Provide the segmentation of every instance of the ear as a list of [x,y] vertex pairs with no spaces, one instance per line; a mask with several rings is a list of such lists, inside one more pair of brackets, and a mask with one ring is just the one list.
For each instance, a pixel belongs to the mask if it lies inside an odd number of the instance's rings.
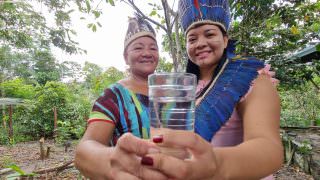
[[228,40],[228,36],[223,36],[224,42],[224,48],[227,48],[228,42],[229,38]]
[[128,65],[128,55],[127,50],[124,50],[123,55],[126,65]]

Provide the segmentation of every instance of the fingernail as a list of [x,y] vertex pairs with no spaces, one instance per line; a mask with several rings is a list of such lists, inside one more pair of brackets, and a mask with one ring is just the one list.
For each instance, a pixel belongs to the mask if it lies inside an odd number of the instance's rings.
[[151,154],[160,153],[160,150],[155,148],[149,148],[148,150],[148,154]]
[[163,141],[163,135],[157,135],[153,137],[153,142],[156,143],[162,143]]
[[143,158],[142,156],[141,163],[142,165],[153,166],[153,159],[150,157],[144,156]]

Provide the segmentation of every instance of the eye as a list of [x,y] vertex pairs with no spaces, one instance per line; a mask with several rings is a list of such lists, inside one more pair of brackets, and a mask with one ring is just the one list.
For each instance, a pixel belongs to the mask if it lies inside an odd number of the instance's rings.
[[196,39],[195,37],[192,37],[188,38],[187,42],[192,44],[193,43],[197,40]]
[[208,38],[215,37],[216,35],[216,33],[212,32],[207,32],[206,35]]
[[143,48],[141,47],[134,47],[134,50],[141,50]]
[[153,46],[149,48],[152,50],[155,51],[159,50],[158,49],[158,47],[154,46]]

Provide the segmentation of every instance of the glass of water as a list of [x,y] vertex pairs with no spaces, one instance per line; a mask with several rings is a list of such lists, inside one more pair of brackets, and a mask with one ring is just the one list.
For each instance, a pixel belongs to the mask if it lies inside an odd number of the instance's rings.
[[[160,134],[159,129],[162,128],[167,128],[171,129],[192,131],[194,130],[195,110],[195,101],[196,81],[196,77],[194,74],[186,73],[155,73],[148,76],[149,94],[149,112],[151,128],[151,135],[155,135]],[[177,151],[173,149],[169,148],[165,148],[163,151],[170,154],[181,158],[181,155],[175,155],[176,153],[181,154]],[[175,153],[171,152],[175,151]]]

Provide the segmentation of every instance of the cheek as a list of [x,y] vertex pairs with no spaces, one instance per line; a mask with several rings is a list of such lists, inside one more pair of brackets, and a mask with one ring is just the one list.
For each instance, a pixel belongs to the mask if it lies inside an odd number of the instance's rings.
[[192,57],[194,49],[192,46],[193,45],[188,45],[187,43],[186,50],[187,48],[187,53],[189,57]]

